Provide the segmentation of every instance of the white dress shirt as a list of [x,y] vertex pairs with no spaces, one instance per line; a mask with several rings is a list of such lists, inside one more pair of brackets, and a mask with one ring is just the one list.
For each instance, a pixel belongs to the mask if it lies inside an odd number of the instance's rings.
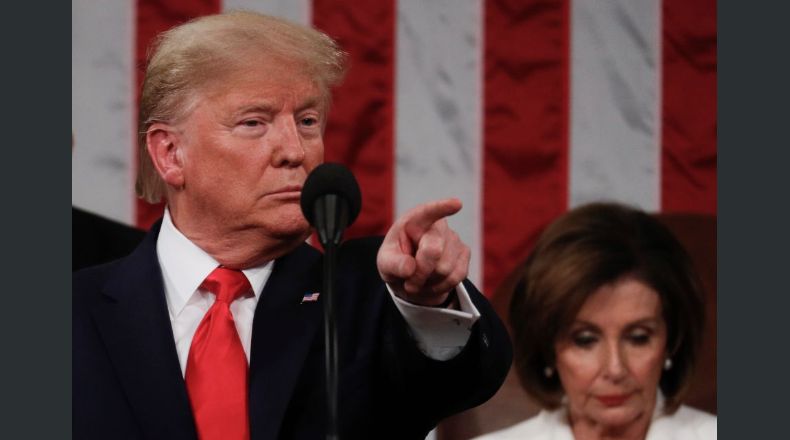
[[[163,276],[167,305],[182,374],[184,375],[192,339],[203,317],[214,302],[214,295],[199,287],[205,279],[220,263],[192,242],[175,227],[166,208],[157,243],[157,253]],[[418,346],[427,356],[437,360],[447,360],[458,354],[468,341],[472,326],[480,316],[462,283],[456,289],[461,310],[454,310],[425,307],[409,303],[395,296],[388,286],[391,297],[411,329]],[[243,271],[254,291],[231,302],[230,308],[245,353],[249,362],[253,318],[256,306],[265,285],[276,261],[272,261]]]

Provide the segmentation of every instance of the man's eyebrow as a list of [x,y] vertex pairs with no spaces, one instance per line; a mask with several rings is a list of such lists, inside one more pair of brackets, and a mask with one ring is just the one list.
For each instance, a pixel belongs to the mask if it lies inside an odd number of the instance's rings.
[[[259,103],[251,104],[243,106],[236,110],[232,115],[236,116],[242,115],[248,113],[275,113],[278,109],[273,103],[261,102]],[[295,112],[299,112],[306,109],[320,107],[323,101],[320,96],[314,96],[312,97],[308,97],[295,108]]]
[[297,112],[302,111],[309,108],[315,108],[321,106],[323,100],[318,96],[314,96],[305,99],[302,103],[296,107],[295,111]]
[[255,112],[264,113],[271,113],[275,111],[275,108],[273,104],[263,102],[265,103],[259,103],[247,105],[241,107],[234,112],[234,115],[241,115],[247,113]]

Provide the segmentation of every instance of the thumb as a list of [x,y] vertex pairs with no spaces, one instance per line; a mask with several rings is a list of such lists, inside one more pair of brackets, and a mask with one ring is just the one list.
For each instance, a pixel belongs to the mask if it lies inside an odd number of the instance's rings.
[[416,270],[416,262],[413,256],[400,252],[388,250],[382,247],[377,257],[377,265],[381,277],[385,282],[392,283],[398,282],[413,275]]

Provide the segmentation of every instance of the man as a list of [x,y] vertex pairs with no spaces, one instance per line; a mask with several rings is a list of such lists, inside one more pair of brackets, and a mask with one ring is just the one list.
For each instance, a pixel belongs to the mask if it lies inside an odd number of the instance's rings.
[[[323,336],[320,291],[322,254],[303,242],[311,231],[299,208],[300,191],[308,173],[323,160],[323,135],[329,104],[329,89],[342,78],[345,56],[330,38],[314,30],[253,13],[231,13],[202,18],[165,32],[150,58],[140,104],[141,168],[137,191],[149,201],[167,200],[165,216],[133,254],[117,263],[76,273],[73,286],[73,429],[75,438],[252,439],[323,438],[326,427]],[[462,207],[456,199],[420,205],[396,221],[384,239],[350,240],[339,251],[337,290],[340,351],[340,438],[422,438],[441,418],[485,401],[499,388],[510,365],[511,353],[507,333],[487,302],[465,278],[470,252],[444,220]]]

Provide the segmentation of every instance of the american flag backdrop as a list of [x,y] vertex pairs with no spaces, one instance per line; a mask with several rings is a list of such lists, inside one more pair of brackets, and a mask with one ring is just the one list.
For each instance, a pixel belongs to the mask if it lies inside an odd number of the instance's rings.
[[637,205],[650,211],[716,214],[716,0],[177,0],[72,0],[72,123],[75,139],[72,179],[73,204],[131,224],[147,227],[161,214],[161,207],[148,206],[134,197],[136,102],[148,42],[159,32],[195,16],[231,9],[251,9],[313,25],[337,39],[350,54],[351,68],[343,85],[336,90],[325,139],[327,160],[349,165],[361,182],[364,209],[347,236],[383,234],[396,216],[420,202],[450,196],[461,198],[465,208],[449,221],[474,252],[469,276],[490,295],[514,265],[526,256],[541,227],[569,208],[593,200],[615,200]]

